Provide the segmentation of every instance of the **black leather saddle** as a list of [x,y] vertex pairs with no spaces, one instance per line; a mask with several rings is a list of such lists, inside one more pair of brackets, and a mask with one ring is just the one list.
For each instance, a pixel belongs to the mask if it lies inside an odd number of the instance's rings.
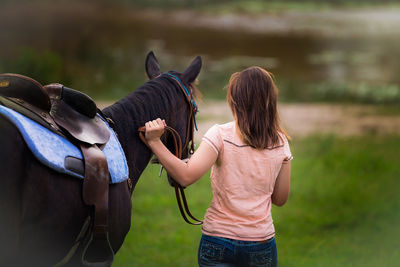
[[[103,120],[96,116],[98,110],[94,101],[87,95],[81,92],[65,87],[60,84],[51,84],[43,87],[40,83],[28,77],[17,74],[0,74],[0,95],[13,101],[36,114],[52,126],[52,129],[60,127],[67,133],[79,141],[91,144],[106,144],[110,136],[109,130]],[[32,119],[36,120],[36,117]]]
[[50,114],[57,124],[65,130],[72,136],[79,141],[87,143],[91,145],[97,144],[101,145],[107,143],[110,137],[110,133],[104,121],[97,116],[97,107],[94,101],[87,95],[78,91],[65,87],[60,84],[52,84],[44,86],[44,88],[48,93],[51,103]]

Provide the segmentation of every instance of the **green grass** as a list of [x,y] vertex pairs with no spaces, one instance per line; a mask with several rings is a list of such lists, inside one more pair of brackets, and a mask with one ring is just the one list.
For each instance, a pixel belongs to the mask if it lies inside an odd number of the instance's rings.
[[400,224],[400,215],[398,211],[400,204],[398,197],[400,190],[398,177],[400,176],[398,153],[400,138],[367,138],[343,140],[332,137],[309,139],[294,144],[296,159],[293,163],[292,192],[290,200],[284,208],[274,209],[273,213],[276,223],[279,254],[281,266],[395,266],[400,259],[400,240],[392,237],[400,236],[400,229],[394,226]]
[[[345,139],[329,136],[295,140],[291,145],[295,158],[292,163],[292,182],[291,195],[287,204],[280,208],[274,207],[272,211],[276,227],[279,262],[279,266],[396,266],[400,260],[400,183],[400,161],[399,157],[400,137],[368,137]],[[176,204],[173,190],[167,183],[165,177],[157,178],[158,170],[156,166],[149,166],[139,181],[132,198],[133,205],[132,228],[126,238],[124,245],[117,255],[114,266],[197,266],[197,247],[201,233],[200,227],[187,225],[181,218]],[[196,184],[186,189],[192,212],[195,216],[202,217],[211,199],[209,179],[205,177]]]
[[[200,226],[190,226],[183,221],[179,212],[175,197],[174,189],[168,185],[164,173],[161,178],[158,175],[159,167],[156,165],[149,165],[135,189],[132,199],[133,207],[132,225],[131,230],[126,238],[124,245],[116,258],[115,266],[193,266],[197,261],[197,247],[200,237]],[[192,214],[201,219],[211,199],[211,194],[209,180],[205,178],[185,190]]]

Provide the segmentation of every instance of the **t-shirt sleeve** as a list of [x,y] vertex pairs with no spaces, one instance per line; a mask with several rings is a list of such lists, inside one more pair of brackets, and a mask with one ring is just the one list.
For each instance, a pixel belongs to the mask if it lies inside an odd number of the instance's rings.
[[287,163],[293,159],[293,158],[290,148],[289,143],[285,135],[283,135],[284,145],[283,144],[283,149],[285,157],[284,161],[283,162],[283,163]]
[[219,132],[218,125],[214,125],[206,132],[202,139],[202,141],[203,141],[210,145],[217,154],[217,156],[220,152],[222,148],[222,144],[221,137]]

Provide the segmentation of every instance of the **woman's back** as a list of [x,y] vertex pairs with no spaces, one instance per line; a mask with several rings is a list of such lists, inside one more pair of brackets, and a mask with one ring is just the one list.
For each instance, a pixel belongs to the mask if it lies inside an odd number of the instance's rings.
[[242,240],[264,240],[274,236],[274,228],[271,215],[271,198],[276,180],[284,159],[291,156],[286,139],[283,134],[281,144],[275,147],[259,150],[243,143],[240,138],[234,122],[230,122],[222,125],[215,125],[204,135],[203,140],[211,145],[219,157],[211,170],[211,181],[213,192],[213,200],[206,214],[203,229],[203,233]]

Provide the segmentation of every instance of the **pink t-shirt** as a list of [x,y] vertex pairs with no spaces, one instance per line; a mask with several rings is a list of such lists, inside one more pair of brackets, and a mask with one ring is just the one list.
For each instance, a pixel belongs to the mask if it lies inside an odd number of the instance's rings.
[[283,141],[280,146],[272,149],[257,150],[243,143],[236,132],[236,127],[234,121],[225,124],[212,126],[203,137],[203,141],[210,145],[218,155],[216,163],[212,166],[211,175],[211,183],[213,194],[213,198],[205,216],[202,232],[207,235],[250,241],[259,241],[268,239],[274,236],[275,232],[271,212],[271,198],[276,180],[285,157],[292,158],[288,142],[285,136],[281,134]]

